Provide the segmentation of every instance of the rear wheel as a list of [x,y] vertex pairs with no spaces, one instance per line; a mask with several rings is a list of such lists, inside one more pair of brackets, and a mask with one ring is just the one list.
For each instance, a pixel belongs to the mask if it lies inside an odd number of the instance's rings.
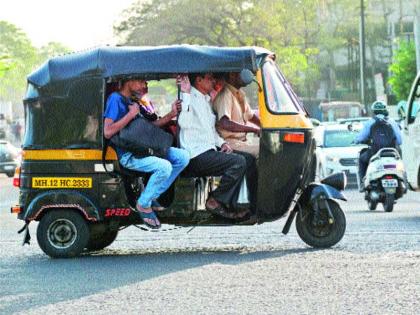
[[386,194],[384,203],[383,204],[385,212],[392,212],[394,204],[395,196],[394,194]]
[[89,238],[89,229],[86,220],[78,213],[70,209],[52,209],[44,215],[41,219],[37,229],[37,238],[39,245],[44,252],[51,257],[56,258],[66,258],[78,256],[86,246]]
[[335,201],[327,200],[333,216],[334,220],[332,224],[328,222],[328,217],[325,210],[320,210],[321,223],[314,225],[313,220],[314,212],[310,209],[302,209],[303,213],[299,213],[296,219],[296,225],[297,233],[304,242],[309,245],[316,248],[328,248],[338,243],[343,237],[346,227],[346,219],[344,213],[340,207]]
[[14,176],[14,172],[10,172],[6,173],[6,174],[9,178]]

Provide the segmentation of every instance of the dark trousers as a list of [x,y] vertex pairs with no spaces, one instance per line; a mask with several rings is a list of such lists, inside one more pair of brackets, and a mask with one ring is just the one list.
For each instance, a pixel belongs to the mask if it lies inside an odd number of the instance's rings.
[[256,213],[257,192],[258,186],[258,175],[256,159],[254,156],[249,153],[240,151],[234,151],[235,153],[240,155],[244,157],[246,161],[246,181],[248,190],[248,194],[250,205],[250,209],[252,213]]
[[247,165],[246,158],[241,155],[234,153],[229,154],[213,150],[209,150],[191,159],[185,171],[186,176],[200,177],[205,176],[221,176],[219,186],[211,194],[212,197],[221,203],[228,207],[236,207],[241,183],[245,174]]
[[360,154],[359,159],[359,167],[358,171],[359,177],[361,182],[363,182],[363,178],[365,177],[369,162],[370,159],[373,155],[372,151],[369,149],[367,149]]

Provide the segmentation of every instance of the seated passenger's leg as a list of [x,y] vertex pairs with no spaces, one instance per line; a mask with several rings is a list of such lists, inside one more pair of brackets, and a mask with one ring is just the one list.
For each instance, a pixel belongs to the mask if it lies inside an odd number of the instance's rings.
[[162,193],[168,189],[178,176],[185,168],[188,164],[190,159],[188,151],[178,148],[170,147],[166,158],[172,165],[172,171],[170,176],[163,185],[165,187],[166,185],[166,187]]
[[211,196],[224,205],[235,207],[236,205],[241,182],[244,176],[246,169],[246,161],[243,156],[233,153],[229,154],[212,150],[209,150],[190,160],[190,162],[187,168],[187,174],[198,177],[203,176],[221,176],[221,179],[218,188],[212,192]]
[[259,156],[259,138],[255,138],[253,142],[247,141],[242,141],[235,139],[228,139],[226,140],[230,147],[235,151],[245,152],[250,154],[258,160]]
[[165,183],[171,175],[172,171],[172,166],[170,162],[164,159],[152,156],[145,157],[141,158],[135,158],[132,154],[128,153],[132,156],[123,155],[120,160],[120,163],[126,168],[139,171],[148,173],[152,173],[147,184],[138,201],[141,207],[146,208],[150,208],[153,199],[157,199],[160,195],[167,187],[165,189]]

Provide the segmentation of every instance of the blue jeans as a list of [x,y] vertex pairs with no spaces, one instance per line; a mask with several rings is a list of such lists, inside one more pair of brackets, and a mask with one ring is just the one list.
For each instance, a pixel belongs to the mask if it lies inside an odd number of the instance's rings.
[[161,194],[167,190],[181,172],[189,163],[189,155],[187,151],[179,148],[170,147],[167,154],[166,159],[153,156],[151,156],[140,158],[136,158],[131,152],[124,153],[119,160],[122,166],[129,169],[152,174],[145,188],[137,202],[142,208],[147,208],[151,207],[152,200],[157,199]]

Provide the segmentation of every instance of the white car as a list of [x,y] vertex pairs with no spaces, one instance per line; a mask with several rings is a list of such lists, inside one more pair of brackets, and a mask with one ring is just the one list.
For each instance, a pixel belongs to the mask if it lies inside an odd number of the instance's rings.
[[8,177],[12,177],[14,175],[16,167],[21,164],[20,163],[20,153],[21,155],[20,149],[19,149],[15,147],[9,142],[5,140],[0,140],[0,174],[5,173]]
[[402,130],[403,140],[402,147],[402,156],[407,172],[407,179],[410,185],[413,190],[420,191],[420,112],[418,104],[420,104],[420,73],[419,71],[413,83],[406,107],[406,116],[404,122],[404,126]]
[[349,181],[356,182],[358,167],[358,158],[360,150],[366,146],[364,145],[354,145],[353,142],[363,125],[359,124],[352,124],[350,125],[342,124],[326,125],[321,125],[315,129],[315,137],[317,145],[316,152],[317,165],[316,172],[316,176],[321,179],[331,174],[344,171],[348,177]]

